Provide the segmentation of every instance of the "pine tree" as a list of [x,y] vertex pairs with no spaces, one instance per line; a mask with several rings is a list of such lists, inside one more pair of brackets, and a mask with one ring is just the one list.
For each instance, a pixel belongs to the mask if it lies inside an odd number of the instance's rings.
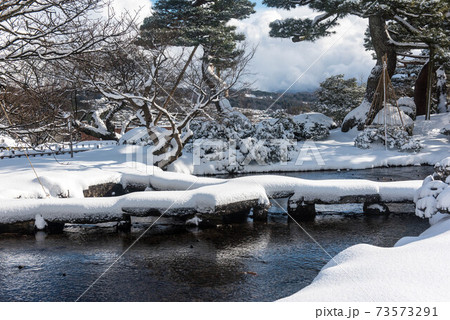
[[[433,48],[436,59],[443,63],[448,60],[449,52],[449,37],[450,33],[448,20],[450,9],[448,0],[423,1],[415,0],[383,0],[379,1],[357,0],[334,0],[330,1],[314,0],[301,0],[297,1],[283,0],[263,0],[268,6],[286,9],[291,9],[297,7],[306,6],[321,13],[315,18],[296,19],[292,18],[272,22],[270,35],[274,37],[291,38],[293,42],[308,41],[314,41],[320,38],[333,34],[333,27],[337,26],[340,20],[350,15],[354,15],[368,19],[371,43],[375,52],[377,63],[368,79],[367,84],[364,104],[366,105],[371,102],[380,76],[383,55],[388,56],[388,74],[393,75],[396,68],[398,50]],[[352,126],[357,124],[358,119],[352,119],[351,124],[342,126],[344,132]],[[400,37],[395,35],[400,28],[403,32]]]
[[242,49],[238,48],[237,44],[245,39],[244,35],[236,32],[236,27],[227,24],[232,19],[244,19],[254,12],[254,4],[247,0],[198,0],[194,1],[180,0],[160,0],[155,3],[153,15],[145,19],[141,29],[141,37],[139,43],[144,45],[163,46],[192,47],[197,50],[200,46],[203,50],[203,58],[202,71],[204,80],[209,83],[211,88],[215,87],[221,82],[220,71],[234,66],[243,53]]
[[320,83],[320,88],[315,93],[318,99],[317,110],[318,111],[330,117],[332,117],[335,122],[339,124],[344,120],[345,115],[360,104],[364,96],[364,88],[358,85],[356,78],[344,79],[343,73],[338,75],[332,76]]

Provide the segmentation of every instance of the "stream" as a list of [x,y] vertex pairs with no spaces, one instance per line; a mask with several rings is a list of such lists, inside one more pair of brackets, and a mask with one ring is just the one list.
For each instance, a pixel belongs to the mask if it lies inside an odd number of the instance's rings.
[[[72,226],[60,234],[47,234],[41,231],[34,235],[0,234],[0,301],[76,301],[79,297],[81,301],[271,301],[293,294],[311,283],[322,267],[336,254],[352,245],[363,243],[385,247],[393,246],[402,236],[416,236],[429,227],[428,222],[409,213],[413,208],[400,205],[390,215],[370,216],[363,215],[361,205],[345,205],[341,206],[322,206],[318,208],[320,212],[315,221],[298,225],[289,221],[281,209],[272,206],[268,223],[253,223],[251,219],[242,224],[222,225],[217,228],[201,230],[194,228],[187,230],[183,227],[155,226],[141,237],[152,221],[134,225],[131,233],[116,232],[113,227],[83,226]],[[433,167],[423,167],[382,168],[352,171],[332,171],[297,173],[286,173],[286,175],[310,179],[335,179],[352,178],[387,181],[422,179],[433,172]],[[101,278],[86,293],[85,290],[103,274]],[[120,255],[137,240],[139,240],[119,259]]]

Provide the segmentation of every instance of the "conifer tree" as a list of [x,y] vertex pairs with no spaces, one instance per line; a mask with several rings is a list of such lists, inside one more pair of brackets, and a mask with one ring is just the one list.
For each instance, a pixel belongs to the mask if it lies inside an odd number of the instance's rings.
[[145,19],[141,29],[141,37],[139,42],[144,45],[188,47],[193,47],[195,52],[199,47],[203,50],[202,59],[202,67],[203,79],[213,88],[222,81],[220,77],[220,70],[231,68],[235,65],[244,52],[236,45],[245,39],[244,35],[236,32],[236,27],[228,24],[231,19],[244,19],[254,12],[254,4],[247,0],[198,0],[194,1],[180,0],[160,0],[155,3],[153,15]]
[[[320,38],[333,34],[333,27],[337,26],[340,20],[350,15],[356,16],[368,19],[370,37],[377,61],[376,65],[368,78],[365,97],[366,103],[372,101],[381,70],[382,56],[387,55],[388,59],[388,74],[393,75],[396,67],[398,50],[432,48],[436,59],[442,63],[449,60],[449,40],[450,32],[449,27],[450,5],[448,0],[420,1],[416,0],[383,0],[379,1],[359,0],[334,0],[330,1],[316,0],[301,0],[297,1],[285,0],[264,0],[265,4],[271,7],[290,9],[306,6],[320,13],[313,19],[297,19],[291,18],[272,22],[270,35],[274,37],[291,38],[293,42],[308,41],[314,41]],[[343,127],[344,132],[357,123],[353,120],[351,125]],[[398,30],[403,30],[400,34]]]

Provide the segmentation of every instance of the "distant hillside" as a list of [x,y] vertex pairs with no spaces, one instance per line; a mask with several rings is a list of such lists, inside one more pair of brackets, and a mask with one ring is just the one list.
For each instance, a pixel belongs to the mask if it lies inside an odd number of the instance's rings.
[[236,91],[230,92],[230,96],[229,99],[232,106],[238,108],[249,109],[264,110],[268,108],[273,104],[270,110],[282,109],[289,113],[296,114],[310,111],[310,105],[317,100],[312,92],[285,93],[277,102],[278,97],[280,97],[281,93],[268,92],[256,90],[257,91],[247,90],[244,91]]

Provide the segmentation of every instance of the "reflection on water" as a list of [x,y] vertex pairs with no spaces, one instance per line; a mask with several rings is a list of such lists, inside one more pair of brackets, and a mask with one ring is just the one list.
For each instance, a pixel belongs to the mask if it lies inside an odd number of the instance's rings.
[[[286,217],[272,214],[269,224],[250,223],[224,226],[214,229],[165,235],[145,235],[81,300],[94,301],[271,301],[292,294],[310,283],[330,257],[324,252],[294,223],[288,223]],[[95,231],[97,232],[67,232],[61,235],[46,235],[40,232],[35,236],[0,235],[0,301],[73,301],[135,240],[139,233],[121,234]],[[389,216],[367,217],[360,214],[352,215],[337,215],[325,214],[319,216],[315,222],[302,225],[320,244],[329,254],[334,255],[353,244],[366,243],[382,246],[391,246],[402,236],[419,234],[428,226],[427,222],[410,215],[393,214]]]

